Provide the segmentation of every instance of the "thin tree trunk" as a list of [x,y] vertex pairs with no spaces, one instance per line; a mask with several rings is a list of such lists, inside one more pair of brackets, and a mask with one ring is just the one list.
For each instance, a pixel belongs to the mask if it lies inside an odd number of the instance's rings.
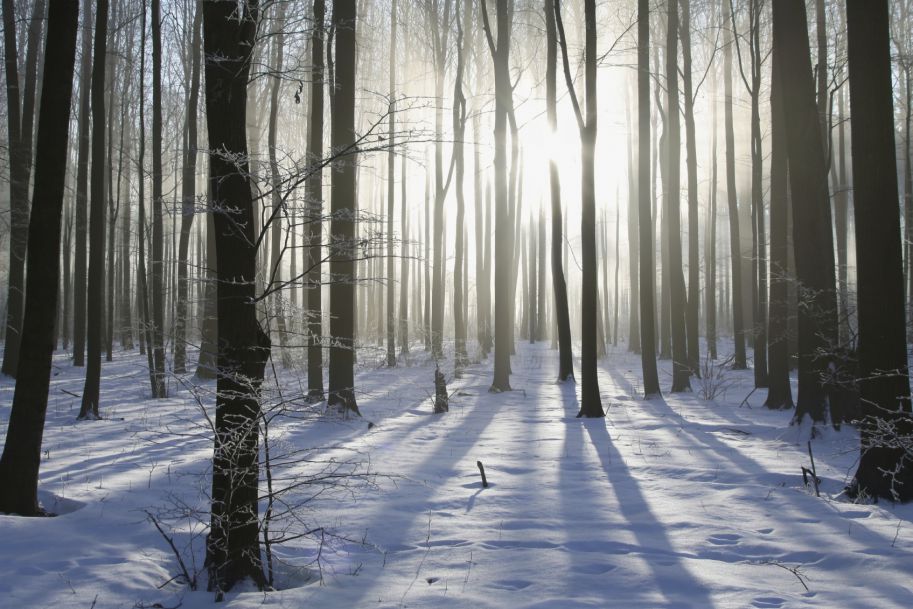
[[160,0],[152,0],[151,5],[152,60],[153,64],[152,93],[152,240],[151,245],[152,288],[151,292],[152,320],[151,336],[152,341],[154,376],[153,397],[162,398],[166,397],[165,380],[164,322],[164,305],[165,285],[164,281],[163,232],[162,154],[161,45],[161,7]]
[[699,322],[700,300],[700,268],[698,192],[696,131],[694,115],[694,97],[692,81],[691,18],[690,0],[681,0],[681,13],[680,34],[682,49],[682,63],[685,129],[686,134],[688,206],[688,287],[686,315],[688,366],[692,374],[700,376]]
[[87,255],[88,176],[90,132],[90,86],[92,66],[92,1],[84,0],[81,59],[78,134],[78,154],[76,187],[74,281],[73,366],[85,366]]
[[[549,162],[550,196],[551,202],[551,262],[552,280],[555,302],[559,355],[558,381],[562,382],[574,378],[573,359],[567,290],[562,253],[564,244],[560,174],[554,157],[550,155]],[[549,129],[554,137],[557,132],[556,87],[557,35],[555,29],[555,17],[554,0],[545,0],[547,35],[546,98]]]
[[637,44],[638,66],[638,175],[640,266],[640,318],[641,356],[645,398],[661,395],[656,362],[654,263],[653,219],[651,214],[650,129],[650,113],[649,14],[649,0],[638,0],[638,37]]
[[187,315],[189,284],[189,275],[188,253],[191,230],[195,214],[196,202],[197,117],[200,80],[200,60],[202,11],[199,3],[195,3],[190,51],[191,70],[185,121],[186,139],[181,180],[181,216],[178,258],[177,296],[174,325],[175,337],[173,348],[173,367],[176,374],[186,373]]
[[397,25],[397,1],[393,0],[391,10],[390,48],[389,57],[388,145],[387,164],[387,286],[386,293],[387,297],[386,308],[387,312],[386,327],[387,349],[387,366],[392,368],[396,366],[395,338],[395,307],[394,254],[393,225],[395,196],[395,156],[394,151],[395,135],[394,131],[396,104],[395,100]]
[[[307,257],[304,267],[306,271],[307,326],[308,344],[308,400],[314,403],[324,400],[322,328],[322,249],[321,245],[323,217],[323,172],[315,167],[305,183],[305,199],[307,207]],[[312,65],[307,155],[310,164],[315,165],[322,162],[324,129],[324,64],[325,0],[313,0],[314,29],[311,38],[311,55]]]
[[39,0],[35,2],[28,30],[24,83],[25,87],[20,106],[19,72],[14,5],[13,0],[4,0],[2,7],[4,27],[4,47],[6,80],[10,194],[10,238],[6,325],[2,373],[13,377],[17,375],[21,334],[24,312],[25,262],[28,239],[29,213],[28,191],[31,171],[34,105],[37,75],[37,49],[41,36],[44,18],[44,1]]
[[747,359],[745,346],[742,272],[742,258],[738,200],[735,171],[735,140],[733,122],[733,100],[732,81],[733,63],[732,59],[733,35],[729,25],[732,21],[729,0],[723,0],[724,56],[724,111],[726,154],[726,173],[730,239],[731,269],[731,282],[732,320],[735,350],[733,364],[733,369],[747,369]]
[[93,55],[92,90],[92,153],[90,207],[90,242],[87,297],[87,360],[85,384],[78,419],[100,418],[99,412],[101,357],[104,308],[104,278],[105,222],[104,211],[105,131],[105,77],[108,13],[108,0],[99,0],[96,5],[96,17]]
[[595,151],[597,131],[596,40],[596,15],[595,0],[584,0],[585,35],[585,108],[582,112],[578,103],[571,76],[559,1],[555,1],[555,13],[567,87],[574,106],[581,138],[581,231],[582,259],[581,314],[581,403],[578,417],[605,417],[599,390],[597,371],[597,335],[591,330],[598,327],[598,267],[595,229],[596,225],[595,198]]

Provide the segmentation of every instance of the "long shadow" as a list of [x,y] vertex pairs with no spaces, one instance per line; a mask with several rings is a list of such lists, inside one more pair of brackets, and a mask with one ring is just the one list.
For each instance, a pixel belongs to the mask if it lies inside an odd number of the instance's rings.
[[[611,554],[630,554],[640,556],[646,562],[653,574],[652,580],[667,601],[660,606],[680,609],[691,608],[710,609],[714,607],[709,591],[699,579],[695,578],[683,561],[686,556],[674,549],[665,532],[664,525],[656,519],[637,482],[625,464],[624,458],[611,441],[604,419],[573,419],[579,408],[575,390],[562,390],[565,413],[568,417],[566,429],[566,452],[576,445],[582,453],[581,460],[591,452],[585,448],[589,440],[618,502],[618,514],[624,522],[624,530],[634,536],[636,543],[615,540],[598,542],[591,539],[577,542],[569,548],[572,560],[577,568],[585,567],[580,552],[594,551]],[[576,515],[572,495],[575,489],[571,486],[560,491],[565,518]],[[599,529],[608,529],[617,540],[618,528],[601,522],[599,511],[589,515]],[[638,606],[657,606],[652,598],[637,599]],[[594,475],[589,478],[595,492],[603,477]],[[613,590],[613,586],[608,582],[606,590]]]
[[[364,531],[368,541],[379,541],[390,554],[385,557],[385,563],[395,561],[399,552],[410,554],[415,550],[423,552],[437,545],[446,545],[447,540],[435,540],[433,521],[429,525],[430,542],[424,532],[419,531],[422,520],[433,519],[435,511],[445,518],[453,517],[455,513],[463,513],[467,504],[462,498],[448,503],[434,503],[433,498],[443,484],[459,479],[458,466],[475,446],[487,427],[499,412],[498,396],[483,393],[483,386],[474,386],[479,394],[473,406],[467,406],[457,425],[442,428],[436,448],[421,461],[411,466],[411,472],[402,472],[409,477],[420,475],[434,479],[434,484],[412,482],[405,493],[394,490],[378,502],[368,522],[359,522],[359,530]],[[389,572],[373,569],[359,574],[362,585],[346,594],[346,603],[358,607],[369,593],[376,592],[368,581],[394,576]],[[387,593],[397,595],[406,590],[407,582],[398,582]],[[475,467],[474,460],[468,460],[463,468],[468,475]],[[453,412],[439,416],[454,418]],[[379,538],[371,539],[378,531],[382,532]],[[415,588],[415,593],[419,593],[422,588]]]
[[[731,464],[738,472],[726,470],[729,476],[721,477],[720,483],[739,488],[752,486],[767,487],[775,486],[772,478],[781,479],[789,474],[772,474],[763,480],[757,478],[759,474],[768,472],[768,468],[743,453],[738,447],[727,444],[715,436],[709,428],[718,427],[684,419],[681,414],[671,407],[665,399],[661,397],[642,402],[642,407],[652,415],[677,427],[677,431],[690,438],[690,446],[703,447],[716,454],[722,464]],[[822,518],[815,523],[830,528],[836,537],[825,541],[815,548],[823,556],[828,545],[837,550],[843,546],[835,540],[846,534],[847,520],[852,519],[852,528],[864,531],[871,541],[870,546],[893,547],[890,539],[867,526],[854,517],[862,511],[850,511],[847,516],[839,512],[831,504],[827,504],[842,518]],[[778,504],[777,519],[784,526],[799,526],[809,521],[809,514],[795,502],[813,501],[813,498],[798,494],[794,497],[787,497],[785,501],[781,499]],[[737,417],[733,424],[758,425],[741,417]],[[613,381],[618,382],[617,373],[607,370]],[[797,454],[796,469],[802,459]],[[722,412],[732,415],[731,410]],[[714,411],[717,415],[722,416],[721,412]]]

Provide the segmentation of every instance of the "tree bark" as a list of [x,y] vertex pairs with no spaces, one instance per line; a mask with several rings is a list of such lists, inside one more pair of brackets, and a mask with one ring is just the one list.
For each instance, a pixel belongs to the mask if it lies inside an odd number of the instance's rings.
[[779,49],[774,48],[771,82],[771,123],[770,202],[770,258],[771,268],[769,310],[769,364],[768,391],[765,407],[772,409],[792,409],[794,405],[789,374],[788,325],[788,285],[789,281],[788,266],[788,159],[786,126],[784,112],[780,71]]
[[256,253],[245,124],[248,80],[258,17],[256,0],[246,0],[240,7],[235,0],[216,0],[203,3],[203,46],[205,61],[205,99],[210,155],[210,189],[214,208],[219,342],[215,432],[212,485],[212,510],[206,562],[209,572],[209,590],[217,592],[217,598],[247,577],[261,588],[266,584],[260,558],[258,504],[259,393],[271,344],[256,318],[255,294]]
[[153,351],[153,397],[162,398],[166,397],[165,380],[164,324],[164,297],[165,293],[164,270],[164,251],[162,173],[162,121],[161,78],[162,65],[161,38],[161,0],[152,0],[151,7],[152,60],[153,64],[152,93],[152,229],[151,242],[151,273],[152,277],[151,302],[152,313],[151,324],[151,334],[152,342],[150,346]]
[[90,198],[90,242],[87,295],[87,357],[86,376],[78,419],[100,418],[99,412],[101,357],[104,309],[104,275],[105,225],[104,175],[105,169],[105,77],[108,13],[108,0],[99,0],[96,5],[96,14],[91,97],[92,105],[92,156]]
[[4,0],[2,5],[4,28],[4,49],[6,78],[10,195],[10,237],[7,312],[2,373],[15,378],[18,368],[20,343],[24,311],[24,297],[25,263],[29,222],[29,208],[28,193],[32,160],[34,105],[37,75],[37,49],[41,36],[44,17],[44,0],[36,0],[28,30],[24,80],[24,92],[20,101],[18,54],[14,8],[13,0]]
[[334,406],[342,413],[359,413],[354,390],[355,336],[356,234],[355,230],[357,209],[356,176],[357,155],[355,125],[356,9],[355,0],[338,0],[333,7],[333,25],[335,32],[335,93],[332,99],[332,149],[334,157],[332,180],[332,205],[330,259],[330,301],[331,305],[330,332],[333,344],[330,349],[328,405]]
[[[826,166],[819,127],[811,65],[805,6],[800,0],[783,0],[773,4],[774,43],[778,49],[777,53],[782,84],[781,88],[787,132],[790,183],[793,203],[793,218],[796,270],[799,289],[799,382],[796,421],[801,421],[807,414],[815,423],[827,420],[827,393],[824,381],[837,341],[835,279],[832,231]],[[831,412],[833,422],[838,423],[843,419],[840,412]]]
[[848,59],[849,63],[853,170],[858,276],[859,362],[858,381],[863,409],[860,435],[862,455],[850,489],[853,496],[863,495],[903,502],[913,500],[913,466],[909,462],[909,448],[900,443],[913,430],[905,330],[904,287],[895,143],[889,22],[889,4],[887,0],[871,1],[847,0]]
[[723,0],[724,56],[724,92],[725,102],[724,109],[726,156],[726,172],[729,221],[731,264],[731,283],[732,319],[735,351],[733,365],[733,369],[747,369],[744,329],[744,319],[742,276],[742,263],[741,242],[735,170],[735,145],[733,121],[732,58],[733,36],[728,24],[732,22],[729,1]]
[[[550,155],[549,162],[549,172],[551,211],[551,260],[552,282],[554,292],[559,354],[558,382],[562,382],[574,378],[572,345],[567,292],[562,255],[564,241],[560,175],[554,156]],[[556,84],[557,52],[557,35],[555,29],[555,17],[554,0],[545,0],[547,43],[546,90],[546,101],[549,129],[552,137],[557,137]]]
[[649,0],[638,0],[638,37],[637,44],[638,66],[638,213],[640,251],[640,316],[641,358],[645,398],[661,395],[656,362],[654,259],[653,220],[651,210],[650,133],[650,84],[649,39],[650,30],[649,15]]
[[585,37],[585,94],[584,98],[585,108],[581,111],[572,81],[562,20],[560,2],[555,1],[555,17],[564,66],[565,79],[577,119],[581,141],[581,235],[582,257],[581,318],[582,329],[581,344],[581,402],[578,417],[605,417],[599,390],[597,371],[598,297],[598,269],[596,240],[595,183],[595,150],[597,134],[596,29],[596,15],[595,0],[584,0]]
[[307,157],[312,169],[305,183],[305,197],[307,212],[306,280],[307,322],[308,400],[314,403],[324,400],[322,328],[322,249],[321,245],[323,217],[323,173],[319,166],[322,161],[324,129],[324,47],[325,25],[325,0],[313,0],[314,27],[311,38],[311,53],[312,71],[311,75]]
[[53,352],[52,333],[56,313],[59,272],[61,219],[66,181],[69,125],[79,6],[77,0],[59,0],[52,3],[48,13],[48,32],[45,53],[46,68],[40,103],[36,149],[35,182],[29,232],[30,242],[44,245],[28,249],[28,275],[25,286],[29,307],[25,310],[22,329],[24,338],[19,355],[19,367],[3,452],[0,462],[0,512],[36,515],[42,514],[37,497],[38,476],[41,457],[41,445],[47,405]]
[[186,373],[187,316],[189,283],[189,272],[188,253],[190,238],[196,207],[196,190],[197,124],[198,101],[200,82],[200,58],[202,11],[199,3],[195,3],[190,51],[191,70],[185,121],[186,139],[181,180],[181,216],[178,258],[177,296],[175,314],[175,338],[173,348],[173,369],[176,374]]
[[686,311],[687,307],[682,264],[682,252],[680,226],[680,151],[681,147],[678,76],[678,0],[669,0],[668,7],[666,58],[666,81],[668,97],[666,112],[668,137],[667,142],[668,166],[665,193],[668,222],[670,279],[672,347],[673,364],[672,393],[690,391],[690,370],[686,339]]

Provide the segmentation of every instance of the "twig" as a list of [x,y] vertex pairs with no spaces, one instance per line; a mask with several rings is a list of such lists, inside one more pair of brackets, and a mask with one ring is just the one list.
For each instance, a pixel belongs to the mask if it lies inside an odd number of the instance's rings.
[[812,476],[816,494],[816,497],[820,498],[819,485],[819,478],[817,477],[815,464],[810,439],[807,443],[808,448],[808,452],[811,460],[811,466]]
[[481,474],[482,481],[482,485],[484,488],[488,488],[488,484],[485,472],[484,467],[480,459],[477,463],[478,468]]
[[182,575],[192,590],[195,590],[197,582],[195,577],[191,577],[180,553],[174,543],[173,538],[166,534],[153,514],[147,510],[144,510],[147,516],[161,535],[169,545],[177,560],[182,571]]

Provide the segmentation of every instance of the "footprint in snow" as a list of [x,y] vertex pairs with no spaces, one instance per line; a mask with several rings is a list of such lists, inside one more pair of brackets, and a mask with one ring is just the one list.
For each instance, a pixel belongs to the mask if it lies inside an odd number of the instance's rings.
[[786,603],[784,599],[777,597],[757,597],[752,602],[752,606],[761,609],[776,609],[782,607]]
[[720,546],[729,545],[736,545],[740,540],[742,536],[735,534],[718,533],[710,536],[707,540],[711,544]]

